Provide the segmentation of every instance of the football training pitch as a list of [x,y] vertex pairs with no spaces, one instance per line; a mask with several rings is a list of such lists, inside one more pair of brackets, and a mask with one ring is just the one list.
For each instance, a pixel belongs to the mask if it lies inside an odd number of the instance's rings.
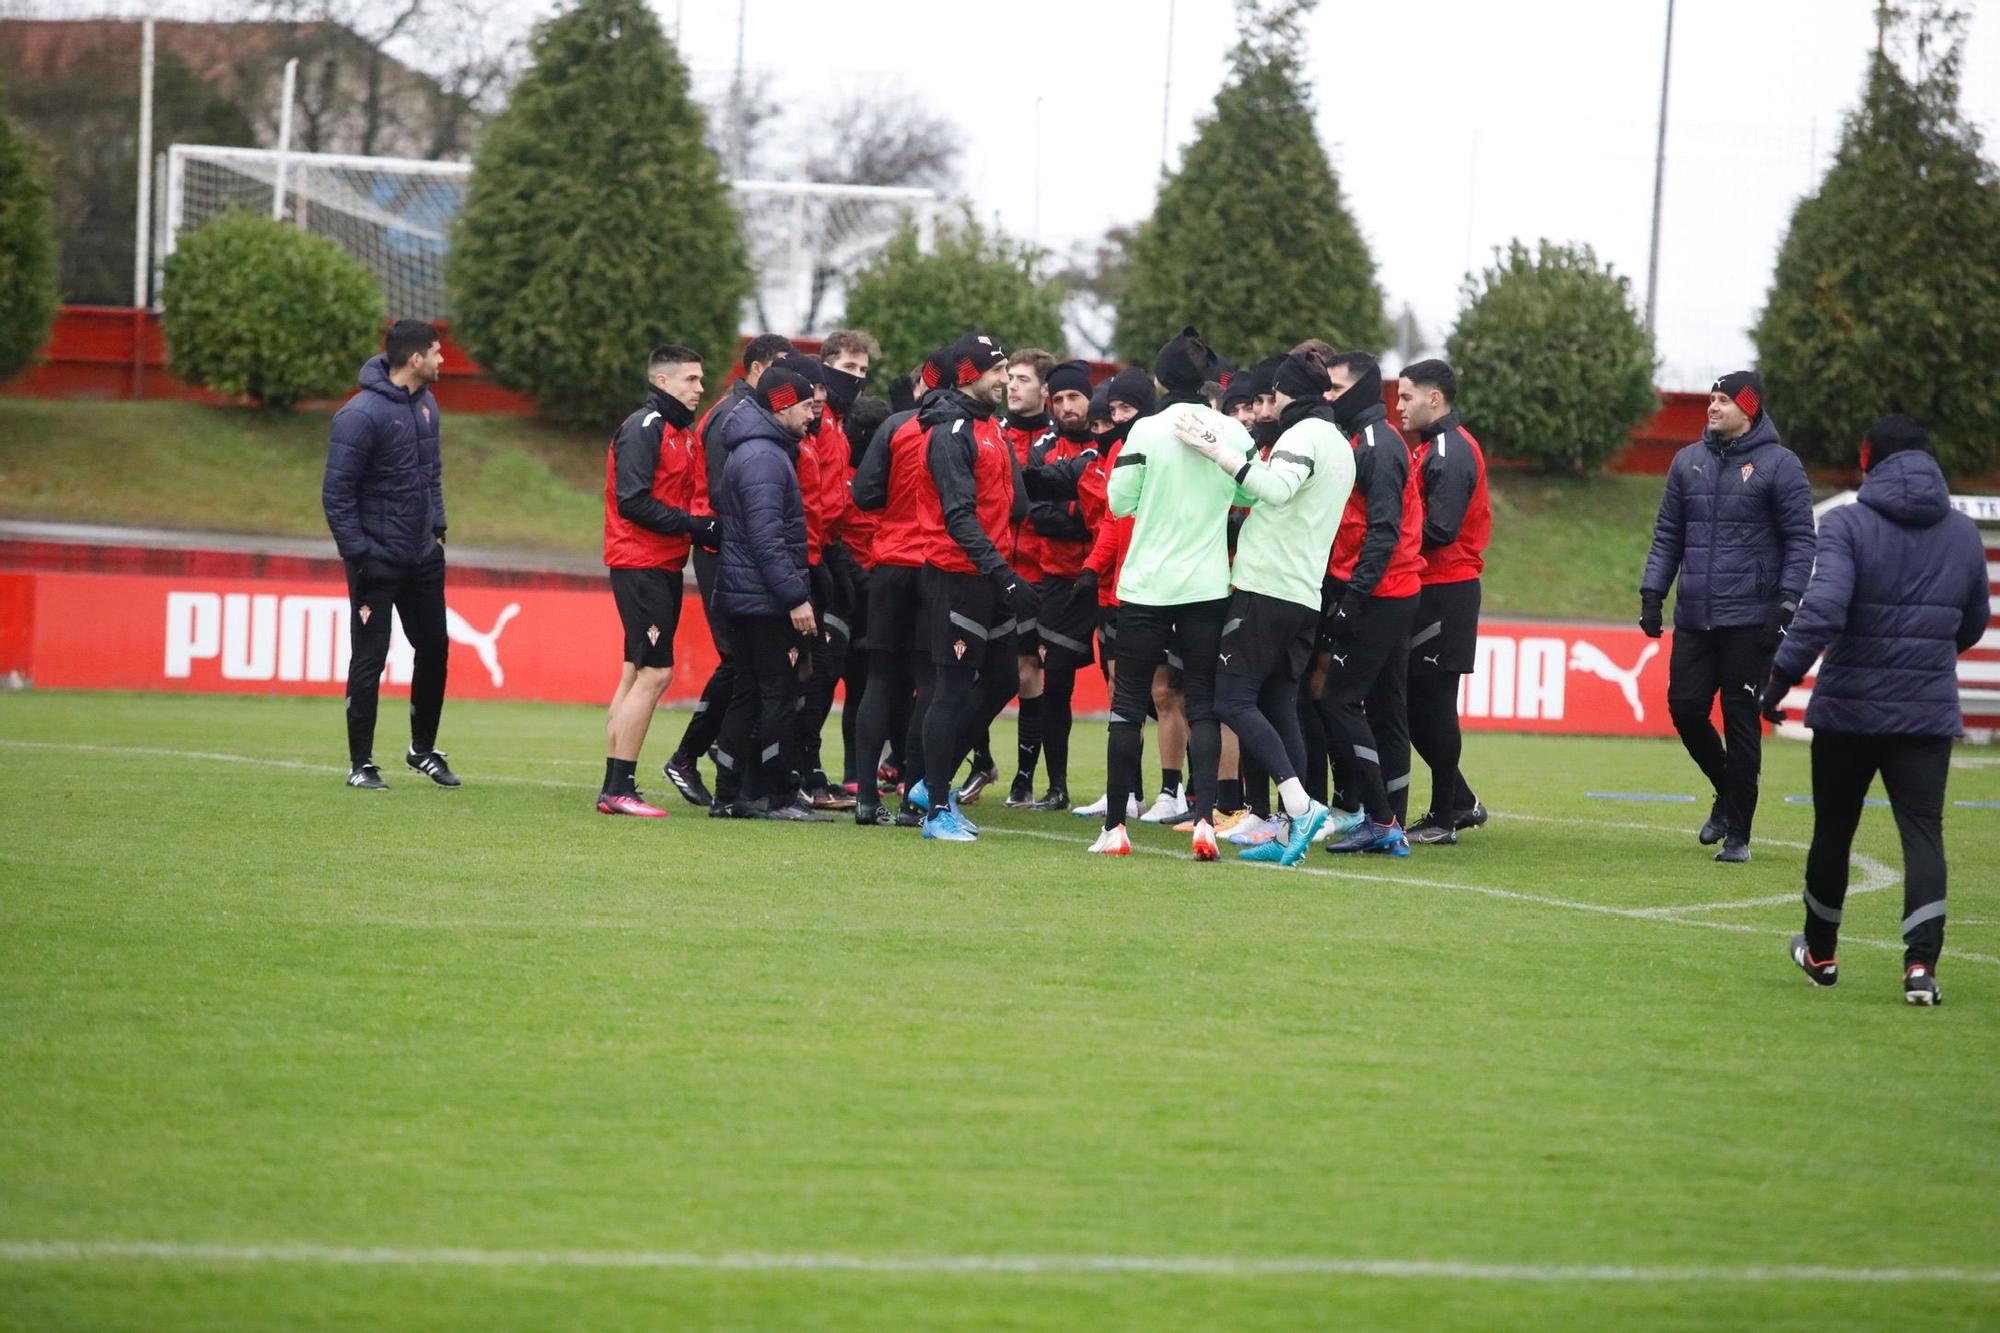
[[[1692,836],[1706,806],[1590,799],[1588,792],[1692,793],[1698,778],[1673,742],[1470,736],[1465,767],[1495,817],[1486,828],[1406,860],[1311,858],[1305,871],[1189,862],[1184,837],[1137,826],[1129,862],[1086,857],[1091,821],[976,805],[978,845],[924,844],[913,831],[708,821],[657,776],[683,718],[657,722],[640,781],[674,816],[663,823],[596,816],[601,709],[448,703],[442,742],[468,785],[444,792],[399,765],[401,709],[383,709],[386,794],[345,789],[339,701],[23,693],[0,696],[0,1327],[28,1329],[853,1327],[1990,1327],[2000,1320],[2000,809],[1950,808],[1951,912],[1935,1012],[1901,1002],[1899,854],[1886,809],[1863,818],[1837,989],[1813,991],[1787,959],[1810,828],[1806,746],[1770,741],[1752,864],[1716,866]],[[1949,798],[2000,803],[2000,754],[1961,750]],[[1101,786],[1102,727],[1079,726],[1075,791]]]

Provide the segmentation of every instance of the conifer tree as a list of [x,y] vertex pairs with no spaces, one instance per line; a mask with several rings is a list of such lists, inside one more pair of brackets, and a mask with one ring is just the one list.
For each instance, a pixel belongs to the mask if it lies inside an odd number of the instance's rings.
[[0,382],[10,378],[30,361],[47,336],[57,305],[54,222],[48,173],[33,146],[6,113],[0,111]]
[[544,414],[560,421],[609,428],[643,393],[645,357],[652,346],[669,341],[691,345],[707,357],[715,383],[735,353],[741,306],[752,285],[739,224],[682,62],[643,0],[579,0],[539,26],[531,42],[532,67],[481,138],[464,206],[457,219],[448,274],[452,331],[476,361],[501,384],[534,394]]
[[1213,346],[1245,364],[1314,336],[1341,347],[1380,351],[1391,339],[1372,257],[1344,201],[1340,184],[1314,126],[1313,98],[1302,67],[1302,22],[1317,0],[1238,0],[1240,39],[1229,55],[1229,77],[1176,170],[1163,181],[1153,213],[1133,242],[1114,338],[1120,356],[1143,365],[1185,324],[1194,323]]
[[1958,110],[1964,15],[1944,5],[1920,2],[1914,11],[1880,8],[1882,40],[1869,60],[1862,102],[1847,118],[1836,158],[1816,193],[1799,203],[1780,252],[1767,305],[1753,331],[1771,412],[1788,443],[1812,463],[1853,467],[1862,431],[1887,412],[1905,412],[1931,429],[1933,446],[1945,471],[1967,476],[1992,470],[2000,456],[2000,231],[2000,179],[1981,151],[1981,135]]

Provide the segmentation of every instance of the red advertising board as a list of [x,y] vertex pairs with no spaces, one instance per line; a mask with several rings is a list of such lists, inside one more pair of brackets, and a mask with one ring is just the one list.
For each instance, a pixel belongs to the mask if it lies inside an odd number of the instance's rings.
[[[349,656],[346,589],[335,576],[266,578],[31,570],[0,574],[0,672],[13,672],[36,687],[338,696]],[[1482,626],[1476,672],[1463,683],[1459,708],[1470,730],[1616,735],[1671,735],[1664,707],[1666,663],[1662,645],[1629,628],[1503,623]],[[609,589],[497,585],[469,577],[448,583],[451,697],[597,703],[606,701],[616,683],[621,635]],[[697,597],[689,596],[677,640],[677,670],[668,701],[692,702],[716,660]],[[397,627],[385,682],[391,690],[408,685],[411,651]],[[1076,707],[1087,714],[1107,707],[1102,679],[1094,672],[1079,677]]]

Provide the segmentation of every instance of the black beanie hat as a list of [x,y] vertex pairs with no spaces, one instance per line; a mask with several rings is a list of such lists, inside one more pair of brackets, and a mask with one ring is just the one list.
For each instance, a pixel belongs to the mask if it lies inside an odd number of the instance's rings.
[[1257,396],[1268,396],[1274,392],[1276,371],[1286,358],[1284,354],[1274,354],[1258,362],[1250,373],[1253,378],[1253,393]]
[[1332,385],[1331,378],[1325,366],[1317,357],[1301,353],[1286,356],[1276,369],[1273,378],[1273,391],[1292,399],[1323,398]]
[[813,384],[796,370],[779,363],[766,369],[753,392],[762,406],[775,413],[812,398]]
[[793,351],[781,355],[773,364],[797,375],[815,388],[823,387],[826,383],[821,361],[817,356]]
[[1728,397],[1744,412],[1745,416],[1754,421],[1761,411],[1764,388],[1761,378],[1755,371],[1743,370],[1726,374],[1715,381],[1711,388],[1711,393],[1721,393]]
[[1153,371],[1154,378],[1172,395],[1198,395],[1210,377],[1214,354],[1195,328],[1191,324],[1162,346],[1155,360]]
[[1110,394],[1111,382],[1107,381],[1095,387],[1091,395],[1087,421],[1110,420]]
[[1883,418],[1869,428],[1863,439],[1860,457],[1860,465],[1864,473],[1892,454],[1910,451],[1928,452],[1929,442],[1928,431],[1910,418],[1901,414],[1893,414]]
[[1220,405],[1225,411],[1234,404],[1251,402],[1257,395],[1256,374],[1253,369],[1228,372]]
[[967,333],[946,349],[943,367],[946,373],[946,382],[949,387],[961,387],[976,380],[990,369],[1005,362],[1007,354],[996,340],[985,334]]
[[1088,364],[1081,360],[1072,360],[1059,363],[1051,369],[1045,381],[1044,392],[1046,397],[1052,397],[1059,392],[1070,391],[1081,393],[1087,397],[1091,394],[1092,387]]
[[[1156,396],[1152,377],[1138,367],[1129,367],[1120,371],[1109,381],[1108,400],[1112,402],[1123,402],[1135,408],[1140,416],[1150,415],[1155,410]],[[1198,381],[1194,387],[1197,391],[1200,386]]]

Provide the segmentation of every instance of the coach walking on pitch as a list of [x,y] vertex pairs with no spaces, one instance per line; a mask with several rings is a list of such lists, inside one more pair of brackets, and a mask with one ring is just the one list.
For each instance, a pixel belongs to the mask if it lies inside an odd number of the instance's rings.
[[[1758,696],[1770,659],[1796,609],[1811,572],[1815,537],[1810,490],[1800,459],[1782,444],[1762,401],[1762,382],[1754,371],[1736,371],[1717,379],[1711,389],[1704,437],[1680,450],[1671,464],[1641,587],[1641,627],[1650,638],[1661,636],[1663,602],[1677,575],[1680,581],[1669,669],[1668,708],[1684,745],[1715,791],[1714,804],[1698,836],[1703,845],[1724,842],[1716,861],[1747,862],[1762,757]],[[1719,692],[1726,738],[1719,738],[1709,718]]]
[[1862,446],[1859,502],[1828,513],[1821,528],[1817,563],[1796,620],[1777,654],[1763,698],[1766,715],[1779,722],[1783,697],[1825,652],[1806,711],[1812,737],[1814,831],[1806,865],[1804,931],[1791,942],[1792,959],[1817,986],[1836,982],[1835,947],[1848,885],[1849,851],[1868,789],[1880,771],[1904,852],[1905,997],[1911,1004],[1934,1005],[1940,1000],[1934,973],[1944,937],[1946,886],[1942,817],[1953,740],[1964,730],[1955,658],[1980,640],[1991,615],[1986,557],[1973,521],[1951,510],[1948,489],[1922,429],[1905,417],[1891,415],[1869,430]]
[[369,360],[360,371],[360,389],[333,417],[322,491],[323,509],[345,567],[350,596],[351,650],[346,702],[351,788],[386,789],[372,754],[380,678],[387,659],[394,610],[414,651],[410,702],[411,742],[405,763],[445,787],[461,785],[435,744],[446,684],[448,645],[444,589],[446,516],[441,485],[440,413],[430,389],[443,364],[439,335],[429,323],[399,319],[387,332],[384,353]]

